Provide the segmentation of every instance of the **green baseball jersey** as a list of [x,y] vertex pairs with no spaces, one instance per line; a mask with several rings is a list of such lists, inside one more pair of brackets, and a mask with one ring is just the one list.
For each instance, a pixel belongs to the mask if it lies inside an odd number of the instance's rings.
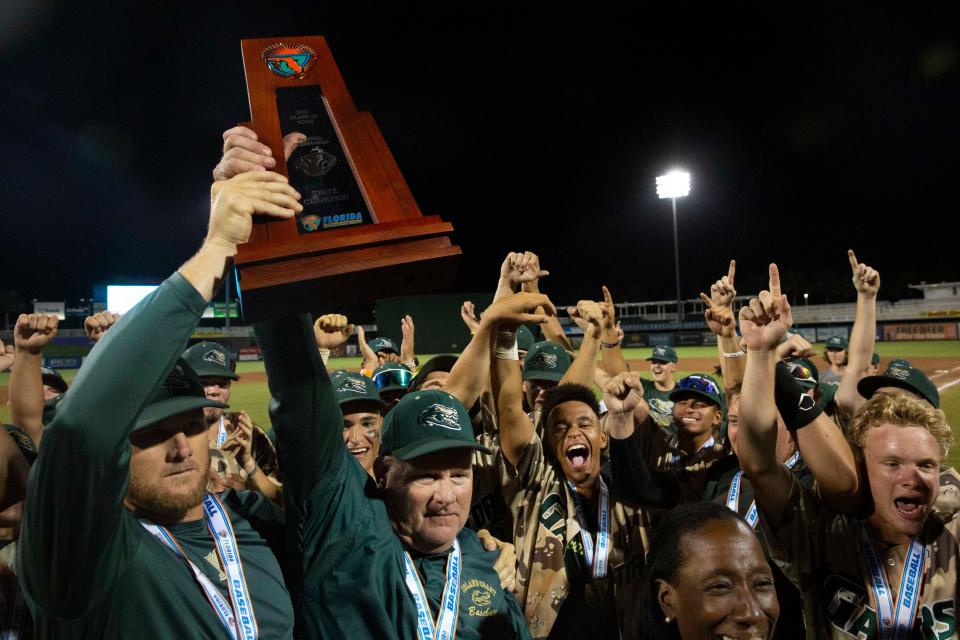
[[[43,446],[30,475],[24,511],[18,572],[40,638],[125,638],[148,635],[153,638],[230,638],[186,564],[150,534],[123,504],[129,480],[130,447],[129,434],[151,391],[167,377],[208,303],[180,274],[175,274],[121,319],[96,345],[58,409],[56,418],[45,430]],[[283,545],[283,513],[257,493],[226,491],[220,496],[231,520],[261,638],[292,638],[292,605],[273,549]],[[230,601],[225,578],[204,520],[168,527],[188,557]]]
[[[406,548],[394,533],[386,506],[373,480],[347,451],[342,436],[342,414],[317,349],[309,316],[255,324],[256,335],[262,350],[272,396],[271,417],[278,436],[289,537],[292,553],[288,572],[296,610],[298,636],[316,638],[417,638],[417,608],[404,580]],[[465,528],[458,535],[462,557],[456,637],[466,639],[485,637],[530,637],[514,595],[504,592],[492,564],[498,553],[484,551],[474,531]],[[444,583],[448,553],[422,555],[411,552],[411,558],[423,585],[432,618],[436,616]]]
[[677,433],[673,424],[673,413],[674,401],[670,400],[669,396],[673,389],[666,391],[662,391],[657,388],[654,381],[643,378],[640,379],[643,389],[644,397],[650,409],[650,416],[657,425],[672,434]]

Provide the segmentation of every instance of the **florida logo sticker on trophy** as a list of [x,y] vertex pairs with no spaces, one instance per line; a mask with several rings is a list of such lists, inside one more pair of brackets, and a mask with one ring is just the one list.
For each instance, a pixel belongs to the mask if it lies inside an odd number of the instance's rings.
[[316,58],[316,54],[313,49],[303,44],[291,45],[281,42],[265,48],[262,53],[262,59],[270,70],[277,75],[285,78],[292,77],[301,78]]

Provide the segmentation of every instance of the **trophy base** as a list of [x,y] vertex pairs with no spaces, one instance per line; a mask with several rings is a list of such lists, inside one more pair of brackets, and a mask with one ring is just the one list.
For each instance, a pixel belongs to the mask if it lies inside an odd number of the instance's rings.
[[417,293],[444,288],[452,281],[461,252],[459,247],[451,244],[448,234],[452,232],[452,226],[439,220],[438,216],[429,216],[421,219],[379,224],[321,233],[330,235],[327,242],[315,242],[310,253],[265,256],[256,251],[240,251],[235,260],[240,287],[243,316],[245,322],[265,320],[306,312],[322,313],[339,306],[373,301],[381,298]]

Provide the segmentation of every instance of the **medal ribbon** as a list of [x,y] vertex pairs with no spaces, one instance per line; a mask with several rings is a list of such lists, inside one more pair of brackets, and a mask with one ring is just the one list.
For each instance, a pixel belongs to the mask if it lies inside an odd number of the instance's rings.
[[230,597],[230,602],[226,601],[217,588],[205,574],[190,560],[175,539],[166,528],[144,522],[140,522],[152,535],[169,548],[182,560],[187,564],[221,622],[234,640],[255,640],[258,636],[258,628],[242,567],[233,529],[225,509],[217,497],[209,493],[204,496],[203,502],[206,525],[214,540],[216,551],[225,569]]
[[227,436],[227,431],[224,424],[224,420],[221,415],[219,422],[219,424],[216,441],[216,448],[220,448],[226,440]]
[[455,636],[459,610],[461,567],[461,553],[458,540],[454,539],[453,546],[447,562],[445,585],[441,596],[440,609],[435,621],[431,618],[429,603],[412,560],[408,552],[404,552],[405,574],[405,582],[417,608],[417,632],[419,640],[452,640]]
[[573,483],[568,480],[568,486],[573,498],[580,529],[581,538],[583,543],[585,561],[592,569],[593,578],[601,578],[606,576],[609,552],[609,491],[602,477],[599,477],[600,497],[598,507],[598,529],[596,545],[596,560],[594,556],[594,543],[586,521],[581,501]]
[[872,589],[877,608],[878,626],[882,640],[895,640],[911,638],[916,617],[916,613],[925,570],[925,547],[916,536],[911,542],[906,555],[896,601],[894,601],[885,570],[877,552],[873,539],[863,522],[859,526],[862,546],[869,574]]
[[[726,506],[734,512],[738,512],[739,500],[739,496],[742,482],[743,470],[736,473],[731,483],[727,499]],[[751,528],[755,528],[759,520],[759,515],[755,500],[752,501],[745,518],[748,524]],[[800,458],[800,454],[797,450],[785,464],[787,468],[792,470]]]

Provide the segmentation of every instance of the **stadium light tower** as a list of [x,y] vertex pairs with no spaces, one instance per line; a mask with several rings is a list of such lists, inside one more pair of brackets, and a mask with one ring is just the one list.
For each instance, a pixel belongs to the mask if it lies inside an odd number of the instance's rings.
[[678,322],[682,321],[683,315],[683,304],[681,294],[679,263],[678,225],[676,200],[688,195],[690,191],[690,173],[683,171],[675,170],[656,178],[657,195],[661,199],[670,198],[672,205],[674,240],[676,289]]

